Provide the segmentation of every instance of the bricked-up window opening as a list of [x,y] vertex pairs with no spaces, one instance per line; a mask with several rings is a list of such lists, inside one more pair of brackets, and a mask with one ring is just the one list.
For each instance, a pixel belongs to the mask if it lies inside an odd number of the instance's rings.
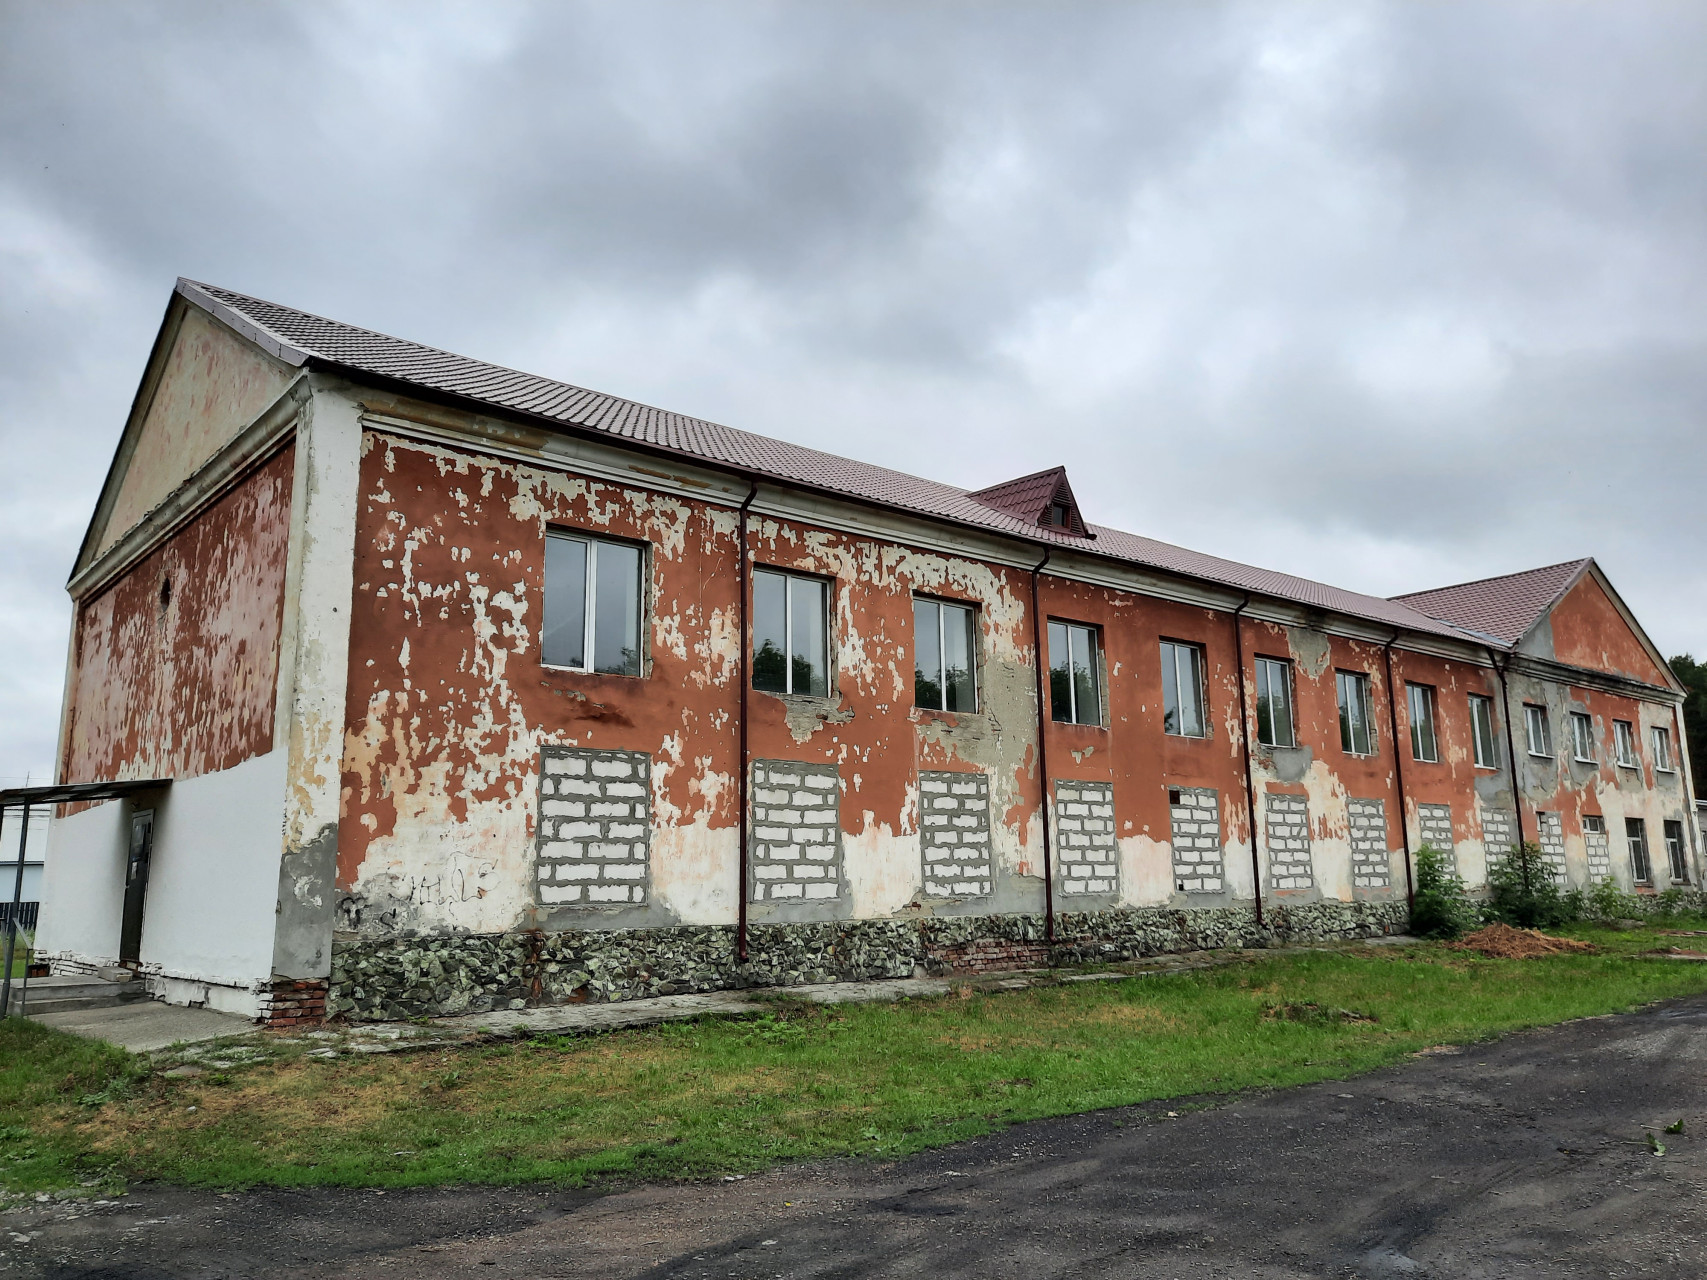
[[1669,729],[1661,726],[1656,726],[1651,729],[1654,764],[1656,770],[1669,773],[1675,771],[1672,756]]
[[1358,756],[1374,755],[1373,708],[1369,678],[1364,673],[1336,672],[1336,680],[1342,748],[1345,753]]
[[1531,704],[1525,704],[1525,726],[1527,749],[1529,755],[1543,758],[1553,758],[1553,753],[1549,722],[1546,708]]
[[1570,716],[1574,760],[1591,764],[1594,760],[1592,720],[1588,714],[1573,711]]
[[1407,698],[1413,759],[1420,762],[1438,762],[1438,745],[1436,732],[1435,691],[1433,687],[1419,684],[1407,684]]
[[915,638],[915,704],[920,707],[955,712],[974,712],[977,708],[976,675],[976,612],[972,607],[917,597],[914,602]]
[[1609,842],[1604,817],[1600,815],[1583,815],[1581,822],[1590,882],[1596,882],[1607,879],[1611,876]]
[[1208,736],[1205,702],[1204,655],[1200,646],[1164,640],[1160,646],[1162,669],[1164,732],[1171,735],[1202,738]]
[[1685,836],[1682,821],[1666,820],[1664,824],[1664,836],[1670,868],[1671,881],[1676,884],[1688,883]]
[[1651,874],[1644,819],[1626,818],[1625,825],[1633,878],[1636,883],[1645,885],[1651,882]]
[[1048,625],[1052,719],[1058,722],[1094,725],[1101,725],[1101,687],[1099,637],[1095,628],[1079,624],[1051,621]]
[[1634,729],[1632,723],[1627,721],[1618,720],[1613,722],[1617,764],[1623,767],[1634,768],[1638,767],[1636,753]]
[[1295,746],[1291,669],[1291,662],[1284,660],[1258,657],[1256,663],[1258,741],[1263,745],[1289,747]]
[[1471,694],[1468,699],[1472,728],[1474,763],[1479,768],[1497,768],[1499,764],[1498,743],[1494,729],[1492,698],[1481,695]]
[[637,676],[641,674],[640,628],[644,553],[639,546],[553,532],[547,535],[541,661],[547,665],[602,674]]
[[755,569],[753,577],[753,688],[779,694],[824,697],[829,696],[829,584],[821,579],[766,569]]

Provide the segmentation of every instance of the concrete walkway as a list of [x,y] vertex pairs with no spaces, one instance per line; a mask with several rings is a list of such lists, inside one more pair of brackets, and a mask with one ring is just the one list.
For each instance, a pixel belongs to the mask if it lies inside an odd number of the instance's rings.
[[86,1038],[103,1040],[135,1053],[151,1052],[179,1043],[198,1043],[255,1031],[254,1022],[241,1016],[170,1004],[155,1000],[142,1000],[118,1006],[31,1015],[31,1020],[55,1029]]

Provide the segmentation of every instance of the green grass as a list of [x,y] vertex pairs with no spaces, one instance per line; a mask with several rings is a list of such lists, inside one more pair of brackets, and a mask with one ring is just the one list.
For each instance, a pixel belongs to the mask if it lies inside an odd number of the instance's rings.
[[1167,1098],[1232,1094],[1366,1072],[1420,1050],[1707,990],[1707,966],[1641,958],[1638,953],[1687,940],[1578,927],[1603,953],[1496,962],[1431,945],[1244,957],[1224,967],[1182,974],[875,1005],[783,1005],[761,1021],[703,1021],[582,1038],[549,1037],[484,1047],[327,1060],[305,1056],[300,1042],[270,1061],[181,1080],[148,1074],[141,1060],[14,1021],[0,1035],[0,1182],[19,1192],[117,1176],[217,1187],[320,1184],[360,1186],[699,1177],[755,1170],[780,1160],[851,1153],[891,1157],[989,1132],[1013,1122]]

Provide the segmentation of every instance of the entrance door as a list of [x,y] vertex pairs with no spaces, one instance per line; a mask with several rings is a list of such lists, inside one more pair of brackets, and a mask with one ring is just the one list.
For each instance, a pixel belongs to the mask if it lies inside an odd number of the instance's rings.
[[139,962],[145,897],[152,849],[153,810],[145,810],[132,814],[129,847],[126,867],[125,890],[119,957],[122,962]]

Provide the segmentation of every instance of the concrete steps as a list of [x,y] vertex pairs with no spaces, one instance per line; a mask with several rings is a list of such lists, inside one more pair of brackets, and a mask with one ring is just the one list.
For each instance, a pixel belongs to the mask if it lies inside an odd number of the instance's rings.
[[14,982],[12,998],[15,1003],[22,993],[24,1001],[22,1012],[27,1016],[113,1007],[149,998],[144,984],[128,969],[105,969],[94,975],[68,975],[30,979],[25,990],[20,992],[21,983]]

